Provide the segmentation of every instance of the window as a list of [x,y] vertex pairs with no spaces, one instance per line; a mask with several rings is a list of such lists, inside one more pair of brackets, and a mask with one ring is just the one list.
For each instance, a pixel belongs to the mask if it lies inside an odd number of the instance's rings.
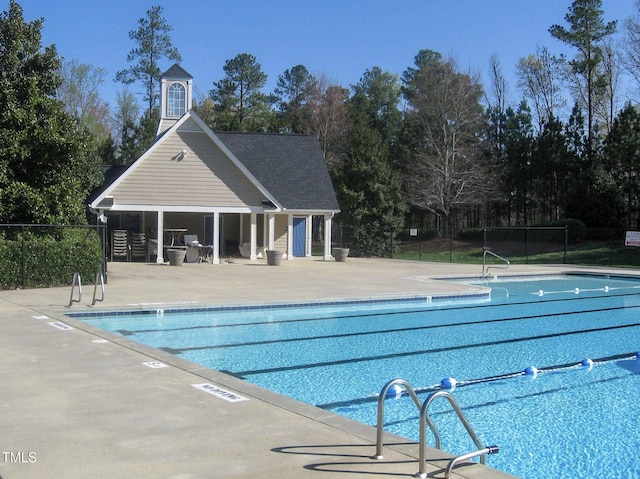
[[185,88],[182,84],[178,83],[173,83],[168,87],[167,98],[167,116],[182,116],[185,112],[186,99]]

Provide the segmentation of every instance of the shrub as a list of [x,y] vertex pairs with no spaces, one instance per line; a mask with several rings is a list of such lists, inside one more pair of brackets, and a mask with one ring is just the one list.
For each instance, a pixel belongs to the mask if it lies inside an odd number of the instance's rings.
[[548,224],[545,226],[559,227],[567,225],[568,229],[568,240],[569,244],[578,244],[583,242],[587,237],[587,228],[585,224],[581,221],[577,219],[573,219],[564,219],[555,221]]
[[484,229],[480,228],[473,229],[463,230],[458,233],[458,240],[463,241],[483,241],[484,237]]
[[4,289],[20,287],[46,287],[66,285],[70,284],[75,272],[79,272],[84,281],[93,281],[96,273],[102,270],[102,248],[100,238],[95,230],[88,228],[60,227],[43,230],[36,228],[17,232],[12,235],[5,232],[0,233],[0,286]]
[[588,239],[594,241],[623,241],[625,237],[625,231],[611,228],[599,227],[588,227]]

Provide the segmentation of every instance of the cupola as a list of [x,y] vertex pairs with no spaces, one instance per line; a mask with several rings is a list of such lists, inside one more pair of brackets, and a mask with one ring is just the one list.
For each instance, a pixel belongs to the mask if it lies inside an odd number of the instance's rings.
[[193,92],[193,77],[178,64],[173,64],[161,77],[160,126],[159,124],[158,134],[165,131],[178,121],[184,114],[192,108]]

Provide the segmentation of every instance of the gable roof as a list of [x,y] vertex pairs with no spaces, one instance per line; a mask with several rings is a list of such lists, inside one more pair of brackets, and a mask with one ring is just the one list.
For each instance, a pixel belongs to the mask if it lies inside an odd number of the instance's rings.
[[276,199],[284,209],[295,210],[312,210],[339,211],[339,207],[330,177],[317,138],[312,135],[303,135],[263,133],[213,132],[233,154]]
[[287,210],[327,211],[338,212],[339,207],[318,140],[312,135],[290,135],[255,133],[225,132],[212,132],[193,110],[189,110],[173,127],[157,137],[155,143],[137,160],[130,165],[116,177],[105,183],[102,188],[91,197],[89,203],[93,207],[100,207],[101,201],[105,198],[164,143],[183,127],[193,128],[206,134],[209,138],[229,159],[255,188],[278,207]]
[[[175,207],[181,205],[188,208],[200,206],[205,207],[216,207],[216,201],[221,201],[220,206],[258,206],[264,197],[280,207],[276,200],[252,174],[211,131],[195,112],[191,110],[186,113],[168,130],[157,137],[153,145],[109,184],[105,184],[99,193],[90,201],[89,206],[93,208],[100,208],[103,204],[116,203],[120,205],[170,206]],[[191,149],[199,150],[200,155],[192,156],[186,161],[182,161]],[[218,172],[223,174],[221,178],[210,169],[214,164],[218,166]],[[184,135],[191,136],[187,144]],[[205,171],[201,168],[208,165]],[[209,190],[212,186],[216,191]],[[190,191],[194,193],[184,194]]]

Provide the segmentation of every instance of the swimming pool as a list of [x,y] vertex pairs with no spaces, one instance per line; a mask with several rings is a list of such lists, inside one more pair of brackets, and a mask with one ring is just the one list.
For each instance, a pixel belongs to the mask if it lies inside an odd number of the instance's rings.
[[[439,387],[442,378],[454,377],[460,385],[452,392],[484,443],[500,445],[500,454],[488,457],[487,465],[525,478],[564,477],[634,477],[640,475],[640,444],[633,419],[640,413],[639,362],[634,359],[640,344],[638,313],[640,305],[640,280],[619,276],[573,275],[548,277],[500,278],[479,282],[470,278],[464,282],[492,288],[490,297],[479,290],[477,295],[462,301],[457,298],[365,303],[175,312],[156,310],[135,314],[82,316],[87,322],[211,368],[221,370],[274,391],[372,425],[376,424],[376,395],[387,381],[400,376],[422,392],[421,398]],[[405,395],[397,400],[387,400],[385,429],[415,440],[418,433],[417,409]],[[469,440],[445,405],[434,404],[433,412],[443,436],[443,448],[453,453],[470,451]],[[536,376],[521,374],[529,366],[540,370]],[[581,366],[582,359],[594,359],[594,366]],[[512,376],[490,381],[486,378]]]

